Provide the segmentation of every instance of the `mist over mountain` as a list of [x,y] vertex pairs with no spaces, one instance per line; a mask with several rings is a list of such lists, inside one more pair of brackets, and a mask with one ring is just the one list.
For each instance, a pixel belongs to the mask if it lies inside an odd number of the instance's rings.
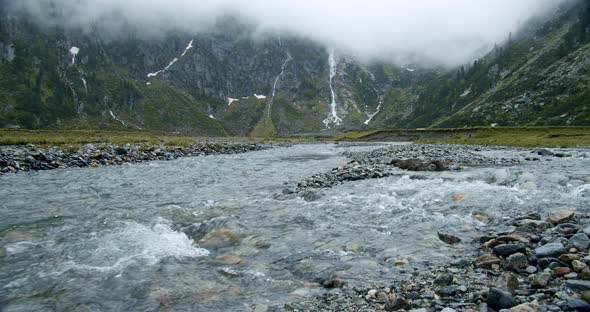
[[208,31],[221,17],[234,16],[256,25],[259,34],[276,36],[287,33],[314,40],[328,48],[343,51],[362,60],[394,62],[399,64],[418,63],[422,65],[456,65],[469,62],[487,52],[495,45],[507,40],[511,32],[516,33],[523,24],[532,18],[553,14],[567,0],[486,0],[482,1],[460,0],[443,1],[431,0],[408,1],[356,0],[330,1],[214,0],[209,1],[189,0],[126,0],[21,0],[7,2],[11,9],[31,14],[37,22],[74,29],[79,29],[104,36],[124,36],[127,29],[136,29],[138,35],[147,38],[166,35],[171,32],[182,32],[191,33]]

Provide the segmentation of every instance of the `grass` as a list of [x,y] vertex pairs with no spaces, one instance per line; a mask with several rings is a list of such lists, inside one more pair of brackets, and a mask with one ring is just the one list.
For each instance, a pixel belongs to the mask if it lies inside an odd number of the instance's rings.
[[477,128],[476,134],[471,138],[463,136],[452,136],[446,139],[422,140],[417,141],[420,143],[439,143],[462,144],[493,145],[531,147],[563,147],[590,146],[590,127],[501,127],[499,128]]
[[26,144],[47,145],[81,144],[90,143],[110,143],[120,145],[130,143],[143,143],[182,146],[186,146],[196,143],[196,139],[192,137],[171,135],[162,133],[150,132],[105,131],[95,130],[14,130],[0,129],[0,145],[22,145]]

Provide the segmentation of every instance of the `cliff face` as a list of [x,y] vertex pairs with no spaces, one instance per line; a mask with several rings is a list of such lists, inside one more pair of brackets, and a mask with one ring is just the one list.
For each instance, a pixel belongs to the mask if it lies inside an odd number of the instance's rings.
[[230,18],[220,22],[213,30],[192,34],[170,33],[147,40],[131,31],[127,34],[108,38],[57,28],[41,27],[27,16],[6,12],[0,12],[0,127],[138,129],[180,132],[198,135],[270,135],[367,128],[487,125],[494,123],[511,125],[526,124],[588,124],[588,74],[590,50],[586,17],[587,5],[583,4],[561,12],[550,21],[531,23],[529,28],[472,65],[455,69],[425,69],[387,64],[364,64],[345,54],[326,49],[318,44],[294,36],[256,35],[255,27]]

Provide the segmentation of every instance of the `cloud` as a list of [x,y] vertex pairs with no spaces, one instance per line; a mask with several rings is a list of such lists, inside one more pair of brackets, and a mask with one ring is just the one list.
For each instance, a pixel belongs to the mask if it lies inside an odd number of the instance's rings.
[[99,31],[116,33],[127,25],[135,26],[145,32],[146,36],[169,31],[203,32],[222,16],[233,15],[252,21],[264,32],[288,32],[312,39],[338,51],[345,51],[365,60],[376,59],[401,63],[414,61],[432,65],[454,65],[469,62],[481,51],[505,40],[510,32],[516,32],[520,25],[532,17],[550,13],[567,0],[336,0],[114,0],[17,0],[14,5],[29,12],[40,20],[88,30],[93,25],[100,25]]

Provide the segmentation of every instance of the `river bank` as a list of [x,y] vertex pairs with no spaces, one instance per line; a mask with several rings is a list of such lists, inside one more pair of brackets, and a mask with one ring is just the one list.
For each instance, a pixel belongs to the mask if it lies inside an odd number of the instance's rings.
[[105,143],[85,144],[79,145],[42,147],[31,144],[15,146],[0,146],[0,174],[13,173],[24,171],[34,171],[76,167],[80,168],[87,167],[97,167],[113,165],[120,165],[126,163],[138,163],[157,160],[164,161],[177,159],[183,157],[190,157],[208,155],[235,154],[268,149],[282,144],[277,144],[250,142],[238,142],[234,143],[224,142],[205,142],[182,146],[155,145],[147,143],[140,143],[120,145]]

